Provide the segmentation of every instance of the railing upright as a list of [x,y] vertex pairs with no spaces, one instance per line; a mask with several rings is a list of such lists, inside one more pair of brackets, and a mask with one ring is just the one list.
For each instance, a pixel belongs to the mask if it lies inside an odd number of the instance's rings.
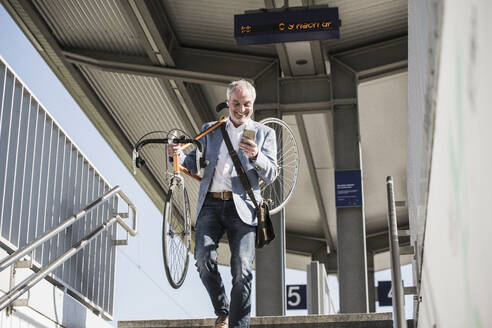
[[407,328],[407,323],[405,318],[404,299],[404,293],[401,276],[400,257],[396,212],[394,194],[394,188],[392,176],[387,176],[387,183],[388,213],[388,227],[390,246],[391,269],[392,277],[393,322],[393,328]]

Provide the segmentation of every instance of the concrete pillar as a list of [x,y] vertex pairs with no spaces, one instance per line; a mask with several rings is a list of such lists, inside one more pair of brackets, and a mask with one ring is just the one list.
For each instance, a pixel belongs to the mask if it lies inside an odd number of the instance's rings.
[[[359,207],[345,207],[337,208],[337,242],[340,295],[340,313],[364,313],[368,311],[367,273],[366,264],[365,225],[363,206]],[[334,140],[335,152],[335,170],[350,169],[361,169],[359,124],[357,104],[350,104],[346,105],[333,105]],[[339,99],[357,99],[357,78],[355,72],[335,58],[331,58],[332,95],[335,102]]]
[[285,315],[286,308],[285,299],[286,301],[285,290],[285,229],[284,210],[272,216],[276,237],[273,242],[261,249],[256,249],[256,316],[280,316]]
[[[285,281],[285,214],[283,210],[271,217],[275,232],[276,237],[274,241],[263,248],[256,251],[256,316],[280,316],[285,315],[286,308]],[[269,103],[278,103],[278,83],[279,69],[277,64],[255,81],[257,93],[256,102]],[[258,121],[266,117],[278,117],[277,110],[267,111],[255,112],[255,120]]]
[[317,261],[323,264],[327,275],[330,274],[338,274],[338,270],[337,257],[336,251],[329,254],[327,252],[327,247],[325,244],[324,246],[320,248],[316,251],[311,254],[312,261]]
[[314,261],[307,265],[307,304],[308,314],[325,314],[325,307],[326,281],[326,274],[325,269],[323,263],[319,263],[318,261]]

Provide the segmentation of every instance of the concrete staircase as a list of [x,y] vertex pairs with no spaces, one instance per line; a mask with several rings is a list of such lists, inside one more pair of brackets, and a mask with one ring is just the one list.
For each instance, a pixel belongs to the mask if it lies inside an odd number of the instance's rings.
[[[353,328],[393,328],[392,313],[369,313],[367,314],[348,314],[326,315],[321,315],[269,317],[255,317],[251,318],[251,327],[258,328]],[[118,328],[209,328],[214,326],[215,319],[193,319],[191,320],[160,320],[138,321],[122,321],[118,322]],[[408,327],[413,328],[413,321],[408,321]]]

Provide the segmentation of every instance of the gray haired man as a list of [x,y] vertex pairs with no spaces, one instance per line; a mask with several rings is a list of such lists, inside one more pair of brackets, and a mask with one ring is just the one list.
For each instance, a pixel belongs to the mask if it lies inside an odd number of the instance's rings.
[[[206,150],[206,159],[209,163],[200,182],[195,229],[195,253],[196,265],[201,279],[209,295],[218,318],[214,327],[249,327],[251,303],[252,267],[255,254],[255,243],[256,209],[243,186],[233,164],[220,129],[215,129],[202,140]],[[231,82],[227,89],[227,102],[229,109],[229,116],[226,122],[226,130],[236,151],[252,187],[256,200],[261,203],[260,180],[266,183],[272,182],[278,174],[276,162],[276,139],[274,130],[251,119],[256,92],[252,84],[245,80]],[[227,233],[231,255],[232,288],[229,302],[218,268],[217,257],[217,249],[223,234]],[[196,154],[192,152],[179,161],[191,172],[196,172]],[[178,152],[178,146],[169,146],[167,155],[171,156]],[[209,122],[202,127],[203,132],[217,122]],[[243,135],[245,130],[254,137],[247,138]]]

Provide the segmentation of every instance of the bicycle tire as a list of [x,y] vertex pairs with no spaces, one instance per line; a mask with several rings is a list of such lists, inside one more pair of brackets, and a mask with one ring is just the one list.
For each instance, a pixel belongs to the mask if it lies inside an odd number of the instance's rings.
[[265,118],[259,122],[275,130],[277,140],[277,163],[279,171],[276,179],[271,183],[261,187],[261,195],[264,200],[271,200],[272,204],[270,210],[270,214],[278,213],[286,205],[293,195],[299,173],[300,157],[296,139],[293,131],[285,122],[277,118]]
[[[187,191],[183,184],[174,185],[172,182],[168,192],[164,208],[163,226],[162,233],[162,242],[163,258],[166,276],[170,284],[173,288],[178,289],[183,283],[187,273],[189,262],[189,253],[191,245],[191,222],[189,201]],[[178,196],[182,194],[182,213],[177,213],[176,206],[173,202],[173,197]]]

